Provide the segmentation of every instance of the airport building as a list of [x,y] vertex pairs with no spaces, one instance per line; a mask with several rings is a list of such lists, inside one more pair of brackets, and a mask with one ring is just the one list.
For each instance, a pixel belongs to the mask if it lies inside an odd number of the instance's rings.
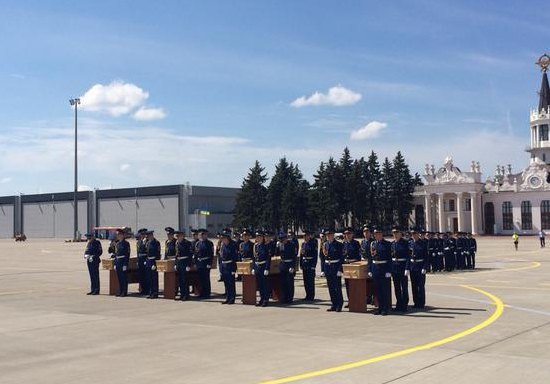
[[[181,229],[206,228],[214,234],[231,225],[238,188],[228,188],[182,185],[161,186],[87,191],[78,192],[78,227],[81,235],[98,227],[130,227],[134,231],[143,227],[161,232],[168,226]],[[0,238],[10,238],[19,233],[23,233],[29,238],[62,238],[69,239],[73,238],[74,216],[74,192],[27,195],[0,197]]]
[[483,181],[479,162],[473,161],[466,172],[453,164],[452,158],[448,157],[438,169],[434,165],[426,164],[424,172],[425,185],[415,188],[415,208],[411,216],[411,223],[429,231],[450,232],[460,231],[478,234],[497,234],[510,235],[515,232],[522,234],[535,234],[542,230],[550,230],[550,137],[549,133],[550,119],[550,88],[547,75],[547,70],[550,64],[550,57],[544,54],[538,61],[543,73],[538,106],[529,112],[529,135],[525,132],[530,144],[524,149],[530,156],[530,164],[519,172],[514,172],[511,166],[497,166],[495,174]]

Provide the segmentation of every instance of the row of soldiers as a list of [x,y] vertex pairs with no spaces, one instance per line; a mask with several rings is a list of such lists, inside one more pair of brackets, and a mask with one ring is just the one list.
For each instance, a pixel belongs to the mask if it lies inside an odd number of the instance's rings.
[[[199,277],[200,298],[210,298],[210,272],[214,253],[218,254],[220,280],[224,282],[226,299],[223,304],[233,304],[235,300],[236,261],[252,261],[260,298],[258,306],[267,306],[270,298],[269,275],[272,256],[281,256],[280,271],[282,294],[281,303],[291,303],[294,299],[294,283],[297,259],[301,270],[306,294],[304,300],[312,302],[315,298],[315,279],[318,260],[321,261],[322,276],[326,278],[332,304],[328,311],[341,311],[344,303],[342,292],[342,264],[368,259],[369,277],[373,280],[379,306],[377,313],[385,316],[390,309],[391,281],[393,281],[396,303],[395,310],[405,312],[408,307],[408,281],[410,276],[415,308],[425,308],[425,274],[431,270],[435,272],[445,269],[450,271],[455,268],[474,267],[477,247],[474,238],[461,233],[454,237],[444,234],[438,235],[414,230],[405,234],[397,227],[392,232],[393,242],[386,241],[381,230],[363,226],[363,238],[360,242],[354,238],[354,229],[346,228],[342,242],[336,240],[334,230],[322,231],[320,244],[311,231],[304,231],[304,241],[300,247],[296,236],[293,232],[275,234],[269,231],[256,231],[254,240],[251,232],[247,230],[233,235],[228,229],[218,236],[216,248],[208,238],[208,230],[193,231],[192,241],[187,240],[184,233],[167,226],[164,259],[175,258],[178,275],[179,300],[189,300],[189,286],[188,273],[194,264]],[[136,234],[137,242],[138,270],[140,278],[140,293],[150,298],[158,298],[158,277],[155,262],[161,258],[160,242],[154,238],[154,232],[142,229]],[[126,274],[130,251],[126,232],[118,231],[116,240],[111,243],[108,251],[114,259],[120,287],[119,296],[127,296],[127,283]],[[90,239],[86,251],[92,284],[91,294],[99,294],[99,259],[102,245],[89,234]]]

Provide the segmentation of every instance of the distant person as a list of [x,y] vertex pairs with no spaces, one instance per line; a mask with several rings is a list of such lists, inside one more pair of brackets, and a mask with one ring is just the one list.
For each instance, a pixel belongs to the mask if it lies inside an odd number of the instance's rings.
[[516,252],[518,250],[519,236],[517,233],[518,232],[514,232],[512,236],[513,241]]
[[542,230],[539,231],[539,236],[540,244],[541,248],[544,248],[545,246],[545,232]]
[[123,297],[127,296],[128,290],[128,286],[127,273],[130,255],[130,246],[126,239],[125,231],[120,228],[117,232],[117,239],[112,242],[109,248],[110,255],[114,260],[114,267],[116,271],[119,285],[119,291],[116,297]]

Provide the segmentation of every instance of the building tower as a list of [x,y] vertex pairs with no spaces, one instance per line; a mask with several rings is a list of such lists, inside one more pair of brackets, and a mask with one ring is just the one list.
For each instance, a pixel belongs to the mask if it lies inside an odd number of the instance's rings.
[[539,103],[538,108],[531,110],[530,115],[531,143],[527,150],[531,155],[531,163],[541,163],[550,164],[550,139],[549,135],[550,117],[550,88],[548,80],[547,71],[550,64],[550,56],[547,54],[543,54],[536,63],[541,67],[542,73],[542,82],[539,94]]

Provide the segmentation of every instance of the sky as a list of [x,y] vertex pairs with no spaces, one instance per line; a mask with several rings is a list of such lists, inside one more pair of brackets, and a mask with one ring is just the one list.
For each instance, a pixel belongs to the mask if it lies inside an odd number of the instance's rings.
[[74,114],[68,99],[79,96],[79,184],[81,189],[182,184],[238,187],[257,158],[271,175],[276,161],[284,156],[299,166],[309,181],[321,162],[332,156],[338,158],[346,145],[357,159],[374,151],[383,159],[401,151],[414,172],[423,173],[425,163],[439,167],[449,155],[457,166],[467,171],[472,160],[479,161],[485,178],[493,175],[496,164],[511,164],[516,172],[528,165],[529,109],[537,105],[541,74],[534,61],[550,48],[550,28],[547,1],[356,1],[289,0],[283,1],[125,1],[1,1],[0,14],[0,196],[73,190]]

